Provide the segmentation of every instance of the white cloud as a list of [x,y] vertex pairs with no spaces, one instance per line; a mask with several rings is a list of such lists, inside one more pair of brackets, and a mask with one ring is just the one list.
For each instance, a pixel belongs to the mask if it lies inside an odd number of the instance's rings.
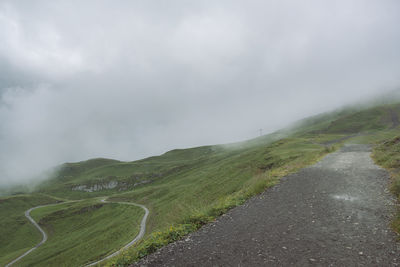
[[22,69],[27,69],[28,71],[41,73],[48,77],[55,76],[72,74],[84,70],[84,63],[81,54],[73,48],[64,47],[63,42],[63,38],[55,28],[48,24],[40,24],[34,25],[28,24],[24,24],[15,12],[6,4],[0,7],[0,39],[3,40],[0,45],[0,53],[12,64]]
[[26,180],[41,169],[67,161],[83,160],[92,157],[107,157],[130,160],[161,153],[174,148],[235,141],[256,136],[258,128],[264,128],[264,132],[272,131],[294,120],[336,107],[382,90],[398,86],[400,74],[400,35],[398,30],[400,5],[398,1],[368,1],[361,0],[325,2],[317,1],[207,1],[203,2],[175,1],[52,1],[48,0],[28,1],[4,1],[0,5],[0,117],[2,122],[0,129],[0,184]]

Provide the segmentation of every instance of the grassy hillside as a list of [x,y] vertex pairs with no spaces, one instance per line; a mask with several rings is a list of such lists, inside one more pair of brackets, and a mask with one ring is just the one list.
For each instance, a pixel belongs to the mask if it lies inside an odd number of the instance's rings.
[[157,248],[179,237],[189,231],[194,230],[225,212],[230,208],[241,204],[250,197],[261,192],[266,188],[275,184],[279,178],[300,168],[315,162],[331,150],[324,146],[313,143],[311,138],[288,138],[265,145],[252,148],[224,148],[224,153],[215,155],[204,165],[183,171],[175,176],[164,179],[129,192],[113,195],[112,200],[132,201],[146,205],[151,210],[148,227],[149,232],[144,242],[130,250],[123,256],[111,262],[121,264],[126,264],[142,255],[153,251]]
[[96,159],[75,163],[67,163],[59,167],[53,178],[40,185],[38,191],[65,197],[78,199],[118,193],[124,191],[128,191],[169,178],[174,177],[194,168],[207,168],[217,160],[236,157],[240,153],[260,148],[280,139],[290,137],[326,140],[337,140],[344,137],[354,136],[358,134],[369,135],[374,135],[378,133],[384,133],[397,128],[399,124],[400,110],[400,104],[393,104],[365,109],[359,107],[315,116],[301,121],[293,126],[275,133],[244,142],[234,144],[209,146],[186,149],[172,150],[162,155],[131,162],[124,162],[108,159]]
[[[372,144],[393,138],[399,131],[400,103],[369,108],[350,108],[340,111],[316,116],[302,121],[292,127],[248,141],[234,144],[209,146],[185,149],[173,150],[162,155],[132,162],[124,162],[106,159],[96,159],[75,163],[68,163],[59,167],[53,177],[38,187],[37,192],[68,199],[87,199],[77,204],[65,204],[36,210],[33,215],[42,222],[47,232],[52,233],[52,238],[22,263],[35,266],[45,265],[56,266],[61,264],[74,265],[79,262],[69,255],[77,254],[80,262],[86,262],[121,246],[126,240],[108,228],[102,226],[121,222],[125,213],[128,219],[136,222],[136,226],[119,225],[115,227],[125,231],[137,231],[137,223],[141,217],[140,211],[124,211],[125,207],[102,206],[82,214],[76,213],[80,209],[92,206],[97,196],[107,196],[114,201],[127,201],[143,204],[150,210],[145,238],[122,255],[114,258],[108,263],[125,265],[203,225],[230,208],[240,204],[250,197],[277,183],[280,177],[315,162],[328,153],[333,151],[346,141],[368,143]],[[95,233],[102,233],[110,242],[106,244],[98,241]],[[79,247],[78,237],[86,235],[88,242]],[[76,227],[80,222],[79,217],[86,222],[85,226]],[[2,244],[0,248],[10,255],[12,248],[4,249]],[[23,240],[23,236],[17,236],[15,240]],[[23,221],[23,208],[19,215]],[[73,246],[78,246],[80,250],[74,250]],[[85,249],[92,246],[93,250]],[[76,251],[86,251],[81,254]],[[13,255],[19,255],[16,251]]]
[[389,125],[389,127],[396,127],[398,124],[398,122],[392,121],[392,112],[398,113],[398,110],[391,109],[389,105],[382,107],[377,107],[342,116],[336,120],[330,123],[329,126],[322,130],[322,132],[327,133],[360,133],[370,131],[374,131],[387,129]]
[[[396,137],[379,143],[374,150],[373,157],[378,164],[384,167],[389,170],[392,178],[391,190],[400,202],[400,136],[396,136]],[[400,234],[400,210],[396,218],[393,222],[393,226],[396,231]]]
[[141,208],[129,205],[123,205],[115,203],[102,203],[97,199],[91,199],[89,200],[63,204],[55,206],[50,206],[32,211],[32,216],[46,232],[49,236],[48,241],[41,247],[18,263],[22,266],[78,266],[88,263],[104,256],[118,249],[133,239],[137,234],[139,230],[139,224],[144,212]]
[[[231,207],[239,204],[249,197],[276,183],[280,177],[314,162],[333,149],[326,146],[352,139],[358,142],[371,143],[394,136],[398,131],[397,119],[400,115],[399,103],[366,109],[348,110],[327,114],[306,120],[297,125],[295,129],[288,129],[281,131],[280,135],[290,137],[271,142],[271,138],[262,138],[238,145],[219,147],[222,151],[213,155],[207,164],[198,168],[193,168],[168,179],[161,180],[151,185],[147,185],[130,192],[113,195],[111,199],[117,199],[142,203],[150,207],[154,214],[150,219],[150,229],[157,234],[150,235],[143,241],[122,256],[113,260],[108,264],[126,264],[150,252],[211,220]],[[167,228],[172,224],[173,228]]]
[[57,203],[57,199],[48,196],[37,194],[32,194],[30,195],[21,195],[9,197],[4,197],[0,198],[0,265],[2,266],[31,248],[41,240],[41,235],[25,217],[24,214],[25,210],[35,206],[53,203]]
[[[98,159],[75,163],[66,164],[61,167],[60,172],[51,179],[41,185],[38,190],[40,192],[46,192],[55,195],[76,199],[92,197],[112,194],[121,191],[131,190],[144,184],[150,183],[174,175],[184,169],[190,168],[194,165],[198,165],[203,159],[206,159],[218,152],[216,148],[211,146],[184,150],[176,150],[168,152],[161,156],[157,157],[151,157],[146,159],[133,162],[123,162],[107,160],[105,164],[100,164]],[[87,189],[94,188],[93,192],[85,192],[85,189],[78,190],[78,186],[85,186],[87,191]],[[96,189],[95,187],[105,187],[111,184],[111,188]],[[101,162],[106,161],[101,158]]]

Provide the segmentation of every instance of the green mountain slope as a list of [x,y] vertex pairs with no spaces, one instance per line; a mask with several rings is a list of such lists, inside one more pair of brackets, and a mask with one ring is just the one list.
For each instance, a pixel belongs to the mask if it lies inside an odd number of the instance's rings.
[[[373,157],[378,164],[389,170],[392,178],[391,190],[400,202],[400,133],[399,133],[395,138],[387,139],[384,141],[379,143],[375,148],[373,155]],[[393,222],[393,228],[400,234],[400,210]]]
[[[250,197],[277,183],[280,177],[313,163],[334,150],[346,141],[368,143],[372,144],[393,138],[399,133],[400,104],[388,104],[375,107],[361,108],[349,108],[335,112],[323,114],[301,121],[293,126],[269,135],[240,143],[173,150],[162,155],[131,162],[124,162],[108,159],[96,159],[75,163],[68,163],[58,167],[52,177],[37,188],[36,192],[66,199],[84,199],[88,201],[99,196],[108,196],[112,200],[135,202],[145,205],[150,211],[146,235],[143,241],[129,249],[126,253],[111,260],[110,264],[127,264],[201,226],[232,207],[240,204]],[[70,229],[59,220],[44,220],[49,223],[46,229],[55,229],[53,239],[60,240]],[[45,262],[33,255],[26,258],[26,264],[39,266]],[[43,216],[51,218],[60,213],[61,207],[55,207]],[[48,248],[44,246],[38,249],[38,254],[51,255]],[[59,249],[70,247],[74,241],[63,243]],[[88,262],[91,257],[87,255],[78,260],[83,263]],[[11,259],[14,254],[8,249],[6,259]],[[137,215],[131,214],[132,218],[140,218],[140,210]],[[107,217],[100,214],[98,218],[103,221]],[[123,239],[117,239],[114,244],[123,243]],[[72,224],[75,219],[67,217],[62,220],[70,220]],[[73,234],[80,235],[80,228]],[[14,230],[16,236],[19,230]]]
[[394,104],[361,110],[349,110],[320,115],[304,120],[292,127],[273,134],[254,139],[249,141],[228,145],[207,146],[187,149],[172,150],[162,155],[132,162],[124,162],[108,159],[96,159],[75,163],[67,163],[59,167],[58,173],[51,179],[40,186],[40,191],[64,195],[67,190],[68,196],[78,198],[109,194],[117,192],[131,190],[137,187],[179,174],[191,169],[212,164],[219,160],[234,157],[240,152],[258,148],[286,136],[298,137],[331,138],[361,133],[368,134],[390,130],[396,128],[399,124],[400,104]]
[[49,196],[37,194],[33,194],[29,195],[20,195],[9,197],[4,197],[0,198],[0,266],[10,261],[36,245],[41,239],[41,235],[25,217],[24,214],[25,210],[35,206],[53,203],[56,203],[58,200]]
[[46,207],[34,210],[31,215],[45,230],[49,235],[48,241],[18,263],[23,266],[78,266],[93,261],[102,256],[115,251],[133,239],[139,231],[139,222],[144,213],[141,208],[129,205],[122,205],[115,203],[102,203],[95,199],[83,201]]

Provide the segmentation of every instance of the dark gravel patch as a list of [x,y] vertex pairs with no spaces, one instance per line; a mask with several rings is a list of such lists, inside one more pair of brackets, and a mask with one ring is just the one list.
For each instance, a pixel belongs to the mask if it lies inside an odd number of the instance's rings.
[[280,184],[251,199],[241,206],[236,208],[182,240],[167,246],[132,266],[317,266],[400,266],[400,244],[396,241],[397,235],[388,227],[395,210],[395,200],[387,190],[389,179],[388,173],[375,165],[371,159],[369,147],[364,145],[347,145],[338,152],[332,153],[316,164],[282,179]]

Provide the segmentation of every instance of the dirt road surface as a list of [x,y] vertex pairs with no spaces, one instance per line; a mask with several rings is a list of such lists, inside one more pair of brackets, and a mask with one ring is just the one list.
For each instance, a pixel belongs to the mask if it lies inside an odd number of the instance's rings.
[[233,209],[210,224],[180,241],[171,244],[149,256],[133,266],[400,266],[400,243],[396,242],[397,236],[389,227],[391,217],[396,209],[395,200],[388,191],[389,176],[386,171],[376,166],[370,158],[370,147],[363,145],[346,145],[340,151],[330,154],[318,163],[282,179],[280,184],[251,199],[243,205]]

